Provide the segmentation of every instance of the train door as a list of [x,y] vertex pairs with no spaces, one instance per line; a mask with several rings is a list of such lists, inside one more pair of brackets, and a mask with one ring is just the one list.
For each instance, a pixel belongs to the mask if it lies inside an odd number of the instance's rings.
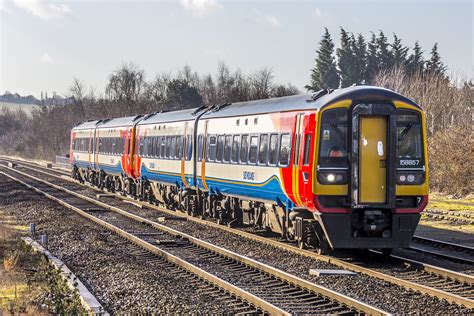
[[[199,168],[199,172],[203,189],[208,191],[208,187],[206,181],[206,161],[208,153],[207,150],[208,144],[208,128],[209,120],[204,121],[204,129],[203,134],[201,139],[198,138],[197,144],[197,154],[195,160],[199,162],[195,172],[195,176],[198,173],[197,168]],[[197,180],[197,175],[194,182],[196,186],[199,187],[199,184]],[[196,129],[195,136],[197,136],[199,132],[197,128]]]
[[133,152],[133,141],[132,137],[133,133],[133,127],[127,127],[124,134],[125,138],[124,151],[122,159],[122,166],[123,170],[127,176],[132,177],[133,157],[134,153]]
[[99,131],[96,126],[95,130],[94,128],[93,147],[93,152],[92,150],[93,158],[93,169],[95,170],[99,169],[98,157],[99,149],[99,141],[100,135]]
[[140,153],[140,144],[141,140],[139,134],[139,130],[140,128],[137,121],[129,130],[129,138],[131,143],[131,147],[130,168],[130,173],[132,178],[137,179],[140,177],[142,163]]
[[182,138],[181,143],[182,144],[181,153],[180,171],[182,182],[185,187],[189,187],[193,183],[190,183],[190,179],[185,175],[188,174],[187,165],[187,161],[188,157],[191,157],[191,153],[190,151],[192,143],[192,138],[190,137],[193,133],[189,131],[189,124],[188,122],[184,122],[184,126]]
[[311,122],[314,122],[314,115],[305,115],[303,114],[299,116],[300,124],[300,156],[298,161],[299,167],[299,175],[300,179],[299,184],[299,188],[300,196],[302,201],[306,207],[313,207],[312,194],[312,177],[311,177],[313,165],[312,162],[314,158],[312,157],[314,153],[313,152],[314,134],[311,128]]
[[303,162],[302,160],[304,143],[303,136],[304,138],[304,113],[298,113],[296,116],[295,135],[293,157],[293,183],[295,199],[299,207],[303,205],[302,197],[304,196],[305,182],[305,175],[302,168]]
[[387,204],[387,172],[386,168],[387,154],[387,119],[383,116],[360,116],[359,159],[359,202],[363,204]]

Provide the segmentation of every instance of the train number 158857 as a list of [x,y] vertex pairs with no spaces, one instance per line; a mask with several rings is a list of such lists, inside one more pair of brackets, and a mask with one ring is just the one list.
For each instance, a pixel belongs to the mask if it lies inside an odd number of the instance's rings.
[[401,160],[400,161],[400,166],[418,166],[420,162],[420,160],[414,159],[403,159]]

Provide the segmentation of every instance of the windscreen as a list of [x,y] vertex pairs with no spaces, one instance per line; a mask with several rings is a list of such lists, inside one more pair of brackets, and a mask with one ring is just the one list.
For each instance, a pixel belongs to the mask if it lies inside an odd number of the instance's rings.
[[417,112],[408,110],[399,110],[397,114],[397,149],[398,163],[399,167],[419,167],[423,165],[423,152],[422,131],[420,115]]
[[333,167],[335,168],[348,167],[347,144],[348,116],[348,109],[331,109],[323,112],[321,123],[319,158],[318,164],[320,168],[328,168]]

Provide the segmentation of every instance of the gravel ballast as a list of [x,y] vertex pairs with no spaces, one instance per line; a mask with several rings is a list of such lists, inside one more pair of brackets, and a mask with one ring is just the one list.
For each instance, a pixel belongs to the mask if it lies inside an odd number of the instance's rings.
[[201,294],[202,289],[190,282],[189,276],[175,267],[163,262],[148,262],[133,254],[140,252],[136,246],[104,230],[61,206],[0,175],[0,211],[15,217],[20,225],[36,224],[37,234],[48,234],[48,250],[63,261],[76,274],[98,299],[107,311],[114,313],[164,313],[168,314],[183,313],[220,313],[229,310],[225,300],[215,300],[207,294]]
[[[337,266],[283,250],[238,236],[218,229],[187,221],[170,219],[168,215],[152,209],[141,209],[113,198],[102,199],[102,201],[152,220],[157,220],[161,215],[169,218],[163,224],[223,247],[286,271],[352,297],[393,313],[431,313],[435,311],[445,313],[468,313],[473,311],[457,305],[448,303],[442,300],[415,292],[393,284],[360,274],[353,276],[333,276],[315,277],[308,274],[309,269],[340,269]],[[70,189],[95,198],[97,191],[79,186],[75,184],[38,174],[42,179],[53,180]]]

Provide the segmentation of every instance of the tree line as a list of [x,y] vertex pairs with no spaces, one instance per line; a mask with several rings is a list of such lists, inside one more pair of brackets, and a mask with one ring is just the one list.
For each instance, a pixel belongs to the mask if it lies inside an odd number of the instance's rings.
[[310,83],[305,88],[315,91],[330,88],[348,87],[354,84],[373,84],[377,73],[395,68],[400,68],[410,75],[423,74],[427,75],[432,73],[446,78],[446,67],[441,60],[437,43],[432,47],[429,60],[424,60],[424,51],[416,40],[411,53],[408,46],[403,45],[400,37],[393,33],[393,42],[389,42],[383,31],[379,31],[378,35],[371,33],[370,39],[366,39],[361,33],[354,35],[341,27],[340,32],[341,37],[339,47],[335,49],[334,43],[327,27],[316,51],[315,65],[311,72]]
[[167,73],[160,73],[147,82],[144,70],[132,63],[125,63],[109,75],[104,94],[98,95],[92,90],[88,91],[84,82],[75,78],[70,88],[70,94],[73,100],[72,104],[78,111],[78,120],[141,114],[159,111],[166,111],[193,108],[228,102],[236,102],[291,95],[301,93],[293,84],[279,84],[274,81],[273,70],[266,67],[249,74],[245,74],[240,70],[231,70],[225,63],[219,63],[216,75],[208,74],[201,75],[192,70],[189,66],[185,66],[175,74]]
[[[368,42],[361,34],[355,35],[341,28],[341,44],[336,48],[327,29],[325,29],[317,50],[314,69],[310,69],[310,84],[305,88],[315,91],[319,89],[345,87],[355,83],[371,84],[391,89],[404,95],[421,105],[425,112],[427,120],[430,169],[430,186],[433,190],[462,195],[470,193],[474,175],[474,142],[472,123],[474,85],[470,82],[459,85],[460,79],[446,76],[447,68],[441,60],[437,44],[434,44],[429,58],[425,60],[423,50],[416,41],[411,51],[395,33],[391,44],[381,30],[378,35],[372,34]],[[0,111],[0,153],[52,160],[54,156],[68,154],[71,128],[79,122],[94,119],[101,119],[191,108],[218,104],[292,95],[301,92],[291,83],[282,84],[275,82],[272,69],[266,67],[248,74],[237,69],[233,70],[223,63],[219,64],[215,74],[199,74],[186,66],[176,73],[160,73],[148,80],[144,70],[132,63],[125,63],[110,73],[103,92],[98,92],[79,79],[74,77],[67,96],[71,103],[67,105],[42,106],[28,117],[24,112]]]

